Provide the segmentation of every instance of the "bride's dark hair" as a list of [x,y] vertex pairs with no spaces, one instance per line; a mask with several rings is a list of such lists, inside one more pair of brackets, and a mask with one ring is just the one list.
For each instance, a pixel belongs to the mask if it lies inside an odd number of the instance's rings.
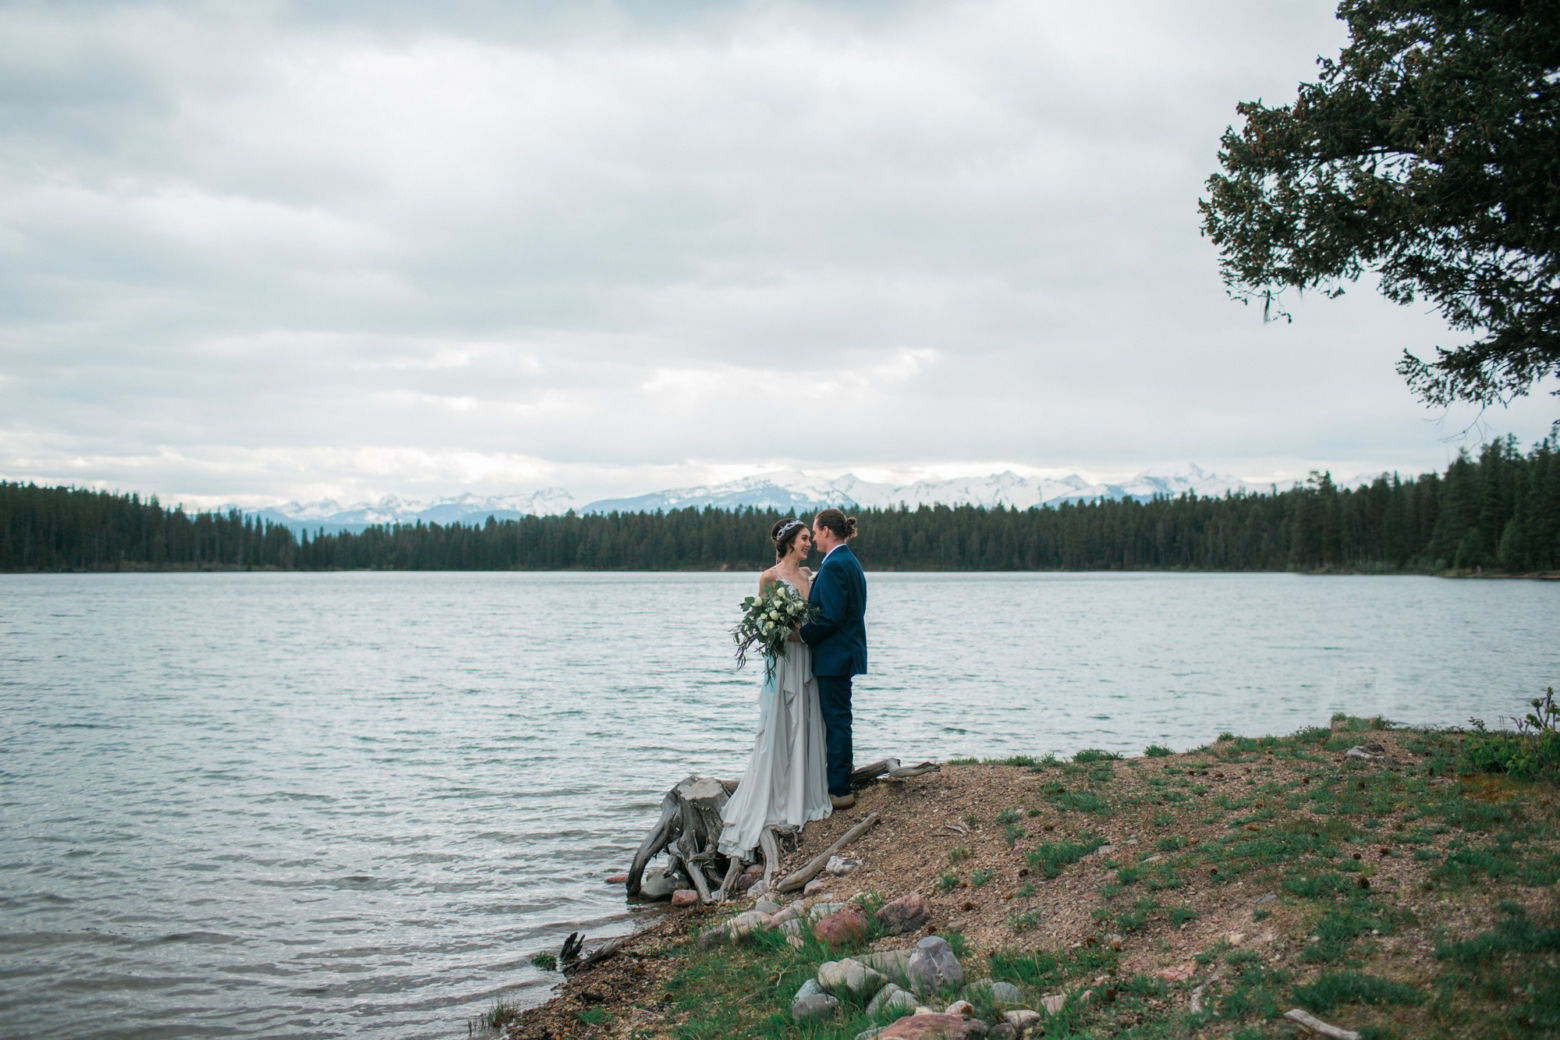
[[770,536],[775,545],[777,562],[784,559],[790,551],[792,544],[800,533],[806,529],[805,523],[794,518],[787,518],[779,521],[773,526]]
[[847,541],[857,534],[857,519],[853,517],[847,517],[838,509],[830,508],[822,511],[817,515],[816,522],[821,526],[827,528],[843,541]]

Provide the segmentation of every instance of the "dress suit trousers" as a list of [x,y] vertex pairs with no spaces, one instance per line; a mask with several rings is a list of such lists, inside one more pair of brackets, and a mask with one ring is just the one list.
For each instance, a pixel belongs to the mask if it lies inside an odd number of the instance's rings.
[[848,675],[838,676],[820,676],[816,677],[822,715],[826,730],[827,782],[830,794],[842,796],[851,793],[850,777],[853,767],[852,717],[851,705],[852,677]]

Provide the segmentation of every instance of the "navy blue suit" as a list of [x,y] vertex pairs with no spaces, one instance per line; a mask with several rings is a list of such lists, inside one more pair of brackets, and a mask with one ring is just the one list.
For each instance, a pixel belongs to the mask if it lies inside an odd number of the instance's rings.
[[813,650],[813,669],[818,681],[820,704],[826,729],[828,787],[832,795],[850,794],[850,776],[853,766],[851,695],[852,676],[867,672],[867,651],[864,620],[867,593],[864,571],[847,545],[841,545],[828,555],[812,583],[809,602],[819,610],[815,620],[801,627],[800,636]]

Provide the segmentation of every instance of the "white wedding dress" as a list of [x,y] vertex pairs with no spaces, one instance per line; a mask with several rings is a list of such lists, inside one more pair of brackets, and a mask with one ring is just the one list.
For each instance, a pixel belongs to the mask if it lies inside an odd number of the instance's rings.
[[812,665],[812,650],[804,643],[788,641],[784,655],[776,663],[774,678],[765,680],[759,697],[760,717],[755,743],[738,788],[723,808],[724,827],[718,844],[721,852],[730,857],[743,857],[758,844],[765,826],[792,827],[829,816],[833,809],[827,788],[825,732]]

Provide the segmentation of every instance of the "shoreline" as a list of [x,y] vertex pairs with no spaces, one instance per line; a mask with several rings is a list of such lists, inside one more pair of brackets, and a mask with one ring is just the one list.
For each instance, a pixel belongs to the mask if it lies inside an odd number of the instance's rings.
[[[91,568],[33,569],[0,569],[0,576],[17,576],[194,573],[337,574],[400,573],[412,574],[704,574],[749,573],[749,569],[732,566],[701,567],[648,570],[629,568],[500,569],[450,568],[306,568],[235,564],[179,564],[157,565],[128,563]],[[1560,570],[1509,573],[1500,571],[1447,570],[1443,571],[1372,569],[1273,570],[1251,569],[1229,570],[1188,568],[1048,569],[923,569],[872,567],[868,573],[889,574],[986,575],[1112,574],[1249,575],[1273,575],[1290,574],[1309,577],[1425,577],[1455,580],[1493,580],[1560,581]],[[758,574],[764,567],[754,564],[750,573]]]
[[[1083,751],[1072,760],[949,761],[939,773],[860,787],[857,806],[809,826],[776,877],[794,869],[874,811],[882,822],[838,854],[861,863],[798,905],[859,901],[872,908],[912,893],[925,900],[929,919],[912,935],[875,931],[854,945],[794,947],[776,936],[706,948],[699,935],[755,905],[754,898],[668,911],[629,934],[612,958],[567,978],[548,1002],[523,1010],[496,1006],[488,1018],[505,1038],[761,1036],[850,1038],[881,1024],[852,999],[805,1026],[791,1019],[791,1000],[803,976],[827,959],[903,948],[928,935],[949,939],[970,977],[995,976],[1018,985],[1041,1024],[1113,1034],[1238,1036],[1298,1007],[1328,1022],[1383,1037],[1463,1030],[1462,1035],[1543,1036],[1545,1006],[1560,1009],[1560,984],[1552,968],[1560,943],[1560,789],[1551,781],[1522,784],[1502,774],[1461,775],[1455,765],[1472,733],[1398,728],[1374,720],[1342,717],[1284,738],[1229,738],[1179,755],[1152,748],[1138,758]],[[1520,919],[1554,938],[1555,947],[1466,965],[1456,939],[1499,945],[1504,924]],[[1499,977],[1478,986],[1458,982],[1491,971]]]

